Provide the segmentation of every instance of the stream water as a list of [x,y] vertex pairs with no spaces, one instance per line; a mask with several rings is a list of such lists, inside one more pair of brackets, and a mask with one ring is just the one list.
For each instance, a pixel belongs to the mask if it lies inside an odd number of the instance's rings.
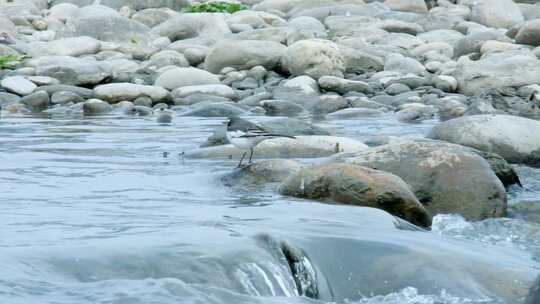
[[[540,270],[540,225],[520,219],[492,219],[472,224],[455,215],[437,215],[431,232],[419,230],[375,209],[322,204],[280,196],[270,187],[260,187],[255,190],[224,186],[219,178],[233,169],[237,160],[182,160],[179,153],[199,146],[221,123],[221,119],[179,117],[170,125],[159,125],[151,118],[108,116],[91,118],[27,116],[0,118],[0,303],[126,303],[400,303],[521,303]],[[316,123],[340,135],[361,139],[376,135],[423,136],[436,121],[420,124],[402,124],[387,116],[362,120],[322,121]],[[518,165],[524,188],[512,190],[510,204],[540,204],[540,170]]]

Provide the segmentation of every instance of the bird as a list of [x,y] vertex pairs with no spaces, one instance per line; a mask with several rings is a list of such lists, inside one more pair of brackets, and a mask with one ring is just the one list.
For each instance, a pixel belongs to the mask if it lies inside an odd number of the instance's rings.
[[229,117],[225,123],[226,125],[226,136],[230,143],[237,148],[244,151],[237,168],[241,168],[244,159],[247,153],[246,150],[250,150],[249,164],[251,164],[254,151],[254,148],[263,141],[269,139],[281,137],[295,139],[295,137],[287,135],[269,132],[262,127],[256,124],[239,117]]

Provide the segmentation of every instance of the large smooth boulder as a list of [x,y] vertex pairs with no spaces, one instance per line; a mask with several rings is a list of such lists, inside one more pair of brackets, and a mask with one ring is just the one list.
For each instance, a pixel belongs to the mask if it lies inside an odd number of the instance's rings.
[[469,95],[478,95],[485,90],[493,88],[518,87],[538,83],[540,83],[540,60],[529,52],[518,50],[490,54],[479,60],[473,61],[464,56],[459,59],[454,75],[458,82],[458,90],[462,93]]
[[309,76],[317,80],[323,76],[330,76],[343,77],[343,73],[346,68],[345,63],[345,59],[341,53],[339,47],[334,43],[327,40],[312,39],[308,40],[303,40],[296,42],[287,48],[282,61],[283,68],[287,70],[294,76],[305,75]]
[[221,83],[217,75],[207,72],[207,71],[195,68],[174,68],[166,71],[158,76],[154,84],[154,85],[162,87],[169,90],[173,90],[181,87],[198,85],[219,84]]
[[[278,157],[295,158],[303,158],[326,157],[341,152],[353,152],[362,151],[368,149],[367,145],[355,140],[343,137],[327,136],[296,136],[295,139],[281,137],[265,140],[254,148],[254,158],[261,157],[274,158]],[[239,158],[245,152],[231,145],[216,146],[198,149],[186,152],[185,156],[189,158],[228,158],[232,157]]]
[[57,55],[62,56],[73,56],[75,57],[83,55],[92,54],[99,52],[101,45],[99,41],[93,38],[83,36],[81,37],[65,38],[51,41],[49,42],[34,42],[29,44],[29,49],[28,54],[33,57]]
[[34,83],[28,80],[22,76],[9,76],[1,80],[0,85],[2,87],[8,91],[22,96],[30,94],[38,87]]
[[516,24],[524,21],[524,18],[518,6],[511,0],[478,0],[480,1],[475,1],[471,9],[470,20],[490,27],[499,28],[509,28]]
[[113,83],[109,84],[101,85],[93,89],[98,99],[110,102],[128,101],[132,101],[140,97],[149,97],[155,102],[161,101],[167,98],[169,94],[169,92],[163,88],[155,86],[141,85],[129,83]]
[[540,121],[509,115],[471,115],[449,120],[438,125],[433,128],[429,135],[430,138],[437,139],[475,148],[483,151],[495,153],[500,155],[510,162],[523,163],[535,166],[540,166]]
[[62,84],[79,85],[88,85],[97,84],[107,78],[111,77],[113,73],[112,65],[104,61],[99,61],[88,59],[84,59],[68,56],[45,56],[33,59],[27,62],[27,65],[36,69],[36,76],[48,76],[58,79]]
[[414,224],[425,227],[430,226],[431,218],[426,210],[411,191],[408,185],[398,176],[389,173],[351,164],[332,163],[305,168],[285,180],[280,187],[280,192],[285,195],[311,199],[328,200],[344,204],[370,207],[382,209],[394,215],[404,219]]
[[540,19],[535,19],[526,22],[522,25],[517,34],[515,38],[516,43],[536,46],[540,45]]
[[442,213],[458,213],[470,220],[480,220],[492,217],[500,217],[506,215],[507,201],[505,188],[486,160],[468,148],[453,144],[434,141],[402,141],[372,148],[368,150],[355,153],[339,155],[335,157],[344,162],[365,166],[379,170],[390,172],[400,177],[411,186],[412,190],[420,201],[432,215]]
[[207,70],[213,73],[219,73],[224,67],[231,67],[240,70],[248,70],[256,66],[262,66],[269,70],[271,70],[278,66],[286,48],[285,46],[276,42],[269,41],[249,40],[240,41],[236,40],[225,40],[215,44],[206,57],[204,65]]

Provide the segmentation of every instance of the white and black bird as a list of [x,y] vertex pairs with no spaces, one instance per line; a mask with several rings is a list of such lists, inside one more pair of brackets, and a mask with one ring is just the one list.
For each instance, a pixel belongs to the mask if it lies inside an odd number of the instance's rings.
[[262,127],[256,124],[238,117],[230,117],[226,123],[227,127],[226,136],[230,143],[237,148],[245,151],[242,156],[238,165],[240,168],[248,150],[250,151],[249,163],[251,164],[254,150],[254,147],[263,141],[269,139],[281,137],[291,138],[293,139],[296,137],[292,136],[269,132]]

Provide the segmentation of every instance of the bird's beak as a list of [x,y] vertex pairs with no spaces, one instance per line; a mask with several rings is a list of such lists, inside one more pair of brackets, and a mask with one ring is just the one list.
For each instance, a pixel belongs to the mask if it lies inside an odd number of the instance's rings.
[[228,121],[225,121],[220,124],[227,125],[228,123]]

